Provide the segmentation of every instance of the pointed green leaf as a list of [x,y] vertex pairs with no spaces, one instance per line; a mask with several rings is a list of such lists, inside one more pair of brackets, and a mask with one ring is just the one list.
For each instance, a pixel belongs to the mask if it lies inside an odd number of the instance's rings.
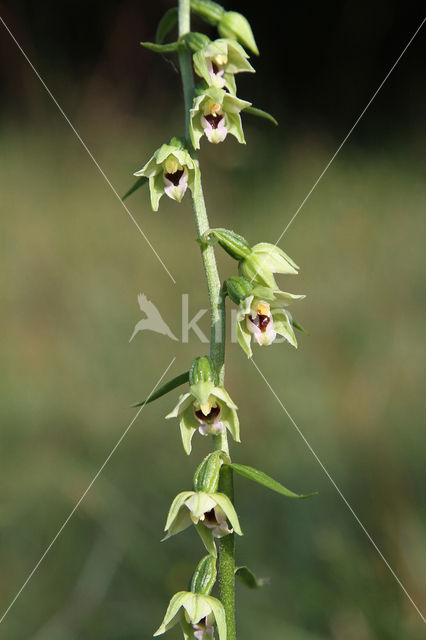
[[265,111],[251,106],[244,109],[244,113],[246,113],[269,120],[271,122],[275,125],[278,126],[278,122],[272,115]]
[[259,588],[263,586],[268,582],[268,578],[257,578],[255,574],[246,566],[235,567],[235,576],[239,578],[244,585],[251,589]]
[[141,176],[126,193],[121,199],[123,201],[141,187],[145,185],[148,182],[148,178],[144,176]]
[[188,371],[177,376],[163,385],[155,392],[150,395],[146,400],[130,405],[130,408],[138,407],[151,402],[161,397],[184,383],[188,382],[189,378],[189,371]]
[[163,54],[165,53],[169,53],[177,51],[179,47],[179,42],[175,41],[175,42],[164,44],[159,44],[148,42],[141,42],[140,45],[154,52]]
[[177,7],[172,7],[167,11],[161,19],[158,25],[155,39],[157,44],[162,44],[165,38],[171,30],[176,25],[178,17],[178,12]]
[[294,328],[307,335],[309,335],[309,333],[305,330],[303,326],[293,319],[292,318],[291,323]]
[[262,472],[249,466],[233,463],[227,465],[240,475],[284,496],[297,499],[304,499],[318,494],[316,492],[305,495],[295,493],[285,487],[281,484]]

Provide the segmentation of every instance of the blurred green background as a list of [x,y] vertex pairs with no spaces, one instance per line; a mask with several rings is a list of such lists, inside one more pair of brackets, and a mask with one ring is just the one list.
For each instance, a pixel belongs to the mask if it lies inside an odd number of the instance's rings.
[[[170,377],[186,369],[192,358],[207,349],[193,333],[187,345],[156,334],[140,333],[128,344],[134,326],[141,317],[136,294],[143,292],[154,302],[177,336],[181,331],[181,295],[188,292],[191,316],[208,304],[188,195],[181,206],[163,198],[159,214],[151,213],[147,191],[140,191],[128,200],[129,208],[177,281],[173,284],[3,28],[0,33],[4,95],[0,126],[1,250],[1,411],[0,608],[4,612],[135,414],[126,406],[147,394],[175,355]],[[255,350],[255,360],[418,606],[424,608],[426,597],[424,472],[426,257],[424,125],[421,118],[422,90],[416,81],[424,40],[414,45],[279,244],[302,266],[299,278],[281,278],[282,287],[308,296],[292,310],[311,335],[300,337],[298,351],[282,344]],[[262,637],[298,640],[416,640],[424,637],[424,624],[264,382],[236,344],[228,344],[226,385],[239,408],[244,442],[231,448],[235,460],[261,468],[297,492],[319,491],[319,496],[303,502],[291,502],[237,478],[235,495],[245,536],[238,540],[238,561],[271,581],[259,592],[237,586],[239,636],[248,640]],[[190,530],[161,545],[160,540],[168,505],[177,492],[190,487],[194,467],[210,447],[208,439],[195,437],[192,458],[186,458],[180,446],[177,423],[163,420],[178,395],[173,393],[145,408],[1,625],[0,636],[6,640],[122,640],[151,637],[173,592],[184,588],[202,551],[196,532]],[[33,21],[35,3],[2,6],[5,17],[119,194],[132,184],[132,175],[161,143],[183,130],[179,79],[171,65],[118,36],[129,30],[148,40],[163,10],[172,3],[108,3],[92,32],[94,7],[82,16],[76,44],[66,19],[67,10],[77,25],[81,6],[65,7],[61,18],[46,5]],[[297,95],[287,94],[277,47],[272,51],[261,14],[258,38],[265,75],[241,79],[242,97],[251,99],[253,89],[258,107],[277,108],[281,129],[246,117],[246,148],[231,140],[218,147],[204,145],[201,154],[206,201],[213,226],[232,227],[250,240],[275,242],[418,24],[416,11],[402,21],[396,8],[384,31],[390,42],[361,59],[351,53],[352,66],[369,77],[368,87],[355,81],[348,95],[338,77],[345,65],[335,54],[324,57],[336,70],[321,98],[301,112]],[[292,75],[287,57],[285,71],[289,85],[307,92],[309,61],[317,63],[316,41],[308,41]],[[329,41],[336,24],[326,22],[336,5],[327,6],[317,38]],[[233,272],[232,259],[217,253],[223,278]],[[350,21],[350,5],[345,4],[347,33],[354,34],[363,20]],[[300,20],[285,32],[295,42],[304,29]],[[250,17],[256,25],[258,8],[249,4]],[[314,8],[314,3],[302,3],[299,12]],[[145,81],[133,86],[139,70]],[[199,325],[208,332],[205,316]],[[177,628],[168,637],[180,638]]]

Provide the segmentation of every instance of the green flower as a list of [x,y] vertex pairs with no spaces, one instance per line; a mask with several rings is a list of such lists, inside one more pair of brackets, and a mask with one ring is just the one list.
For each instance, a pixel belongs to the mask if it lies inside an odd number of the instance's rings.
[[238,535],[242,535],[238,517],[230,499],[224,494],[217,492],[211,493],[191,491],[186,491],[178,494],[170,507],[165,527],[166,534],[164,541],[194,524],[207,550],[211,555],[216,556],[216,548],[213,539],[223,537],[235,531]]
[[263,242],[255,245],[251,248],[249,255],[239,262],[239,273],[250,281],[270,288],[274,290],[279,290],[273,274],[275,273],[284,274],[298,274],[299,268],[291,258],[275,245]]
[[198,428],[200,435],[217,435],[225,429],[229,430],[235,441],[240,442],[239,423],[237,413],[237,407],[223,387],[217,386],[211,381],[207,381],[190,386],[190,392],[180,395],[178,403],[172,412],[168,414],[165,418],[179,418],[182,441],[185,452],[189,455],[192,447],[191,443],[193,435]]
[[205,134],[209,141],[216,144],[222,142],[227,137],[228,133],[234,136],[239,142],[244,144],[245,142],[241,121],[240,112],[251,105],[251,103],[240,99],[220,89],[213,87],[204,90],[204,91],[194,99],[193,107],[190,111],[190,134],[193,145],[195,149],[200,149],[200,138]]
[[175,594],[171,599],[162,623],[159,628],[153,635],[156,636],[163,634],[178,623],[181,624],[184,634],[185,639],[205,640],[213,638],[214,625],[217,627],[219,640],[226,640],[227,635],[225,613],[222,603],[214,597],[185,591],[182,591]]
[[149,182],[152,210],[158,211],[160,198],[165,194],[172,199],[180,203],[188,187],[192,190],[194,185],[195,173],[197,169],[196,163],[191,157],[180,138],[173,137],[169,144],[163,144],[154,154],[142,169],[134,173],[135,176],[144,176],[149,178]]
[[215,40],[196,52],[193,57],[194,63],[194,69],[197,75],[201,77],[206,81],[207,85],[221,89],[226,87],[234,96],[236,92],[234,74],[241,72],[253,72],[255,71],[248,61],[248,56],[242,47],[235,40],[227,39]]
[[241,300],[236,316],[235,325],[238,342],[248,357],[252,357],[251,342],[253,338],[261,346],[268,346],[280,335],[293,346],[297,348],[297,342],[293,328],[292,317],[285,307],[294,301],[304,299],[305,295],[296,295],[280,291],[273,291],[264,287],[256,287],[252,294]]

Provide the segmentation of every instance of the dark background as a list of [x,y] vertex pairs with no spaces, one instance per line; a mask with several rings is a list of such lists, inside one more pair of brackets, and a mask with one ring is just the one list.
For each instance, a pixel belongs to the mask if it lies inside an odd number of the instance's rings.
[[[243,91],[250,83],[250,97],[261,106],[270,109],[293,128],[320,127],[337,133],[346,132],[348,126],[362,110],[424,17],[424,4],[411,2],[350,2],[270,2],[233,2],[233,10],[244,12],[252,23],[262,55],[256,62],[257,77],[243,80]],[[13,26],[15,35],[31,58],[64,81],[76,83],[76,92],[82,91],[95,74],[116,101],[134,113],[148,96],[163,94],[174,97],[178,80],[170,66],[154,56],[146,56],[138,46],[139,41],[154,39],[158,18],[172,3],[163,0],[151,3],[126,0],[121,2],[1,2],[2,15]],[[409,122],[418,123],[425,111],[424,61],[426,50],[425,38],[421,33],[406,55],[408,61],[403,72],[398,68],[386,89],[386,100],[375,103],[364,129],[363,142],[371,144]],[[25,110],[25,104],[16,105],[15,95],[25,87],[26,68],[22,60],[11,52],[12,44],[4,37],[1,43],[2,109]],[[194,18],[194,28],[205,28],[198,18]]]

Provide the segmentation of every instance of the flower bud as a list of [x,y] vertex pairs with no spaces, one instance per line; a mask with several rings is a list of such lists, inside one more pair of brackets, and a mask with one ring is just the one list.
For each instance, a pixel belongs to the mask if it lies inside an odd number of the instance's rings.
[[224,250],[232,257],[237,260],[241,260],[249,257],[251,252],[250,246],[244,237],[230,230],[222,228],[216,228],[208,231],[206,235],[210,238],[217,240]]
[[212,0],[190,0],[191,11],[197,14],[210,24],[216,26],[224,14],[225,12],[224,8],[220,5]]
[[215,385],[215,375],[214,366],[211,360],[208,356],[204,356],[195,359],[191,366],[189,373],[189,380],[191,392],[198,400],[201,406],[201,409],[208,404],[209,397],[213,390]]
[[253,34],[251,27],[247,19],[242,14],[232,11],[228,11],[223,14],[218,24],[218,30],[220,35],[224,38],[230,38],[238,41],[257,55],[259,55],[259,53]]
[[216,561],[215,557],[211,555],[206,555],[199,563],[192,576],[190,589],[192,593],[207,595],[210,595],[212,589],[215,583],[217,575],[216,565]]
[[186,34],[181,38],[186,42],[190,49],[191,49],[195,52],[209,45],[211,39],[206,35],[202,33],[196,32],[190,32]]
[[202,356],[195,359],[192,364],[189,373],[189,382],[191,386],[199,383],[206,382],[214,382],[216,377],[213,362],[209,356]]
[[254,285],[250,283],[250,281],[243,277],[233,276],[226,280],[226,286],[228,294],[231,299],[234,303],[239,305],[245,298],[251,294],[254,288]]
[[221,466],[224,458],[226,458],[226,454],[221,451],[215,451],[204,458],[204,459],[198,467],[195,472],[193,480],[194,490],[198,492],[201,491],[208,493],[213,493],[217,491],[218,486]]

